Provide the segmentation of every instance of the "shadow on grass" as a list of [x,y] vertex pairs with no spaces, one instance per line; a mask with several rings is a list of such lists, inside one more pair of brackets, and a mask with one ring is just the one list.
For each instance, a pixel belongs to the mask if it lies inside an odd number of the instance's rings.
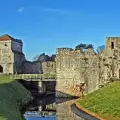
[[[30,95],[30,94],[21,84],[16,81],[12,81],[10,82],[8,78],[9,77],[4,76],[6,77],[0,77],[0,81],[3,80],[1,81],[6,81],[4,82],[0,82],[0,112],[1,116],[0,114],[0,120],[4,120],[1,118],[3,117],[10,120],[22,120],[24,119],[21,113],[21,110],[24,105],[25,104],[29,101],[31,96]],[[4,80],[1,78],[5,78]]]

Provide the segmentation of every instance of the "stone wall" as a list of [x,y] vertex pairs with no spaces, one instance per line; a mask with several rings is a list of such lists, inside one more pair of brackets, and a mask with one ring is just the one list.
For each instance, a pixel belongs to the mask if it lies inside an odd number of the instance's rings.
[[112,79],[120,79],[120,38],[118,37],[107,37],[106,40],[106,47],[102,53],[98,54],[96,54],[93,50],[89,49],[84,51],[85,52],[78,50],[74,50],[70,48],[58,48],[56,52],[56,68],[57,80],[57,84],[56,88],[57,92],[56,96],[59,97],[67,97],[71,95],[73,96],[77,96],[81,95],[80,88],[81,84],[85,83],[84,89],[85,87],[85,93],[90,93],[98,89],[99,89],[100,86],[105,84],[111,80]]
[[4,41],[0,41],[0,65],[3,69],[3,71],[0,71],[6,74],[12,73],[10,74],[17,73],[21,73],[21,65],[22,61],[25,61],[25,57],[23,53],[22,52],[22,42],[15,40],[16,41],[12,40],[2,40]]
[[11,41],[0,41],[0,65],[3,69],[4,70],[0,72],[9,73],[13,73],[13,69],[14,59],[14,55],[11,49]]
[[56,72],[56,67],[55,62],[51,62],[51,61],[40,63],[42,62],[37,61],[33,62],[27,61],[23,61],[22,64],[22,73],[27,74],[37,74],[41,73],[42,75],[42,73],[47,74],[55,74]]
[[56,67],[55,62],[49,61],[47,62],[43,62],[42,65],[42,69],[44,74],[55,74],[56,72]]
[[22,53],[22,49],[23,43],[18,40],[12,40],[11,43],[11,48],[13,51],[17,51]]
[[38,74],[43,73],[42,68],[42,63],[40,62],[36,62],[24,61],[22,64],[22,73],[25,74]]
[[20,73],[29,74],[34,74],[45,73],[43,74],[49,73],[53,73],[51,74],[55,73],[56,69],[55,62],[51,62],[51,61],[40,63],[42,62],[31,62],[26,60],[25,57],[25,56],[22,50],[23,44],[21,40],[15,39],[8,35],[5,35],[1,37],[0,44],[0,73],[8,74],[10,73],[15,74],[13,73],[22,74]]
[[[98,58],[95,53],[94,51],[90,50],[91,49],[84,51],[86,52],[82,52],[79,50],[74,50],[67,48],[57,49],[57,51],[56,56],[57,54],[56,61],[56,66],[57,80],[57,84],[56,88],[58,92],[57,96],[64,96],[62,94],[62,92],[65,96],[65,93],[70,94],[68,95],[79,96],[80,94],[79,87],[76,87],[83,83],[86,83],[86,91],[92,92],[94,87],[96,90],[97,88],[97,84],[99,83],[98,72],[99,74],[98,65]],[[60,90],[61,95],[59,93]]]
[[18,74],[22,73],[22,62],[26,61],[25,57],[23,53],[17,52],[14,51],[14,73],[18,73]]

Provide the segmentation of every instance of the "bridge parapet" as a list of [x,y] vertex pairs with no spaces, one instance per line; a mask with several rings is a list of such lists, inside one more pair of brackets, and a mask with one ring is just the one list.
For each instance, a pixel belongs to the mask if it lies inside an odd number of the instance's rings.
[[41,79],[39,80],[48,79],[56,79],[56,74],[13,74],[15,75],[10,75],[10,79]]

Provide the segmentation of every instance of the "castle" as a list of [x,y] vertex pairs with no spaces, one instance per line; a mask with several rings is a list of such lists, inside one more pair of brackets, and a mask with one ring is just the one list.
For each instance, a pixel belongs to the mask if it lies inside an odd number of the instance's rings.
[[[26,60],[25,56],[22,50],[23,44],[21,40],[17,39],[14,38],[6,34],[2,36],[0,36],[0,73],[10,74],[16,74],[14,73],[23,74],[27,74],[56,73],[57,78],[56,81],[57,81],[56,88],[57,92],[56,96],[60,97],[64,97],[71,95],[75,96],[79,96],[80,93],[79,88],[80,85],[83,84],[85,85],[85,92],[88,93],[92,92],[98,89],[107,83],[112,80],[116,80],[120,79],[120,37],[107,37],[106,40],[106,46],[104,50],[100,53],[98,54],[94,51],[91,49],[86,49],[85,51],[75,50],[71,49],[73,48],[57,48],[56,53],[56,58],[55,63],[47,62],[42,63],[38,61],[31,62]],[[65,95],[64,93],[66,93],[66,96]]]
[[120,79],[120,37],[107,37],[106,40],[106,46],[104,50],[100,53],[98,54],[91,49],[88,49],[83,52],[83,51],[78,50],[74,50],[70,48],[58,48],[56,51],[56,68],[57,80],[57,84],[56,88],[58,92],[57,91],[57,96],[60,97],[60,96],[64,97],[62,96],[66,95],[61,93],[65,93],[68,95],[72,95],[79,96],[80,91],[78,86],[82,85],[80,84],[85,84],[85,92],[88,93],[92,92],[100,88],[100,86],[102,86],[111,80],[115,80]]
[[[2,36],[0,36],[0,73],[9,74],[33,74],[46,73],[44,74],[49,73],[54,73],[55,71],[55,67],[54,62],[45,62],[41,63],[40,61],[35,61],[31,62],[26,60],[25,56],[22,49],[23,45],[22,40],[16,39],[7,34],[6,34]],[[48,65],[49,64],[51,65]]]

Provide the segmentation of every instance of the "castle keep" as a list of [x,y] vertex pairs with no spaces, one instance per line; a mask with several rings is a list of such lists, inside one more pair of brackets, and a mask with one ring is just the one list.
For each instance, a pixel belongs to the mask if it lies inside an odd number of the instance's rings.
[[106,40],[106,47],[103,51],[103,52],[99,54],[95,53],[92,49],[88,49],[83,52],[83,51],[78,50],[74,50],[70,48],[58,48],[56,51],[56,68],[57,80],[57,84],[56,88],[58,92],[57,91],[57,96],[60,97],[60,96],[65,97],[65,93],[64,95],[65,92],[67,97],[69,95],[74,95],[78,96],[80,92],[79,87],[81,84],[85,84],[85,92],[88,93],[92,92],[96,90],[101,86],[113,79],[116,80],[116,79],[120,79],[120,38],[118,37],[107,37]]
[[21,40],[15,39],[10,36],[6,34],[7,35],[0,36],[0,73],[12,73],[12,74],[16,72],[19,73],[21,73],[21,65],[22,61],[26,60],[25,59],[24,55],[22,51],[22,48],[23,44]]

